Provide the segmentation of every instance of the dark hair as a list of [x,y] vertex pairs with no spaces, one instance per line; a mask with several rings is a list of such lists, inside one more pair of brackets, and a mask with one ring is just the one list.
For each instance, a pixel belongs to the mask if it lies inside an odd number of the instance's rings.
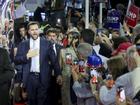
[[85,29],[81,31],[81,34],[80,39],[83,39],[83,41],[92,45],[93,45],[95,33],[90,29]]
[[20,24],[18,28],[18,30],[22,28],[23,28],[27,29],[26,28],[24,24]]
[[123,57],[121,56],[113,56],[115,57],[111,57],[107,62],[107,63],[109,70],[110,71],[112,75],[114,80],[115,80],[120,76],[124,74],[126,70],[125,71],[126,68],[125,61]]
[[78,20],[77,27],[81,32],[80,28],[83,30],[85,27],[85,22],[83,20],[80,20],[79,22]]
[[140,34],[139,34],[135,37],[134,43],[135,45],[138,41],[139,39],[140,41]]
[[27,26],[27,30],[29,30],[30,26],[33,25],[38,25],[40,27],[39,23],[36,21],[32,21],[30,22],[29,22]]
[[46,30],[45,35],[48,35],[50,33],[55,33],[57,36],[57,32],[56,28],[48,28],[50,29]]
[[[70,43],[71,46],[72,44],[74,40],[74,39],[78,39],[78,42],[75,43],[76,48],[79,44],[79,36],[80,36],[78,32],[71,32],[67,34],[67,40],[71,34],[72,38],[72,39]],[[69,45],[67,46],[68,48],[69,46]]]
[[113,46],[114,49],[117,49],[120,44],[124,42],[128,42],[129,41],[127,37],[121,36],[120,37],[114,38],[112,39],[114,43]]
[[14,35],[14,31],[12,30],[10,31],[9,31],[8,35],[8,39],[11,40],[12,39]]

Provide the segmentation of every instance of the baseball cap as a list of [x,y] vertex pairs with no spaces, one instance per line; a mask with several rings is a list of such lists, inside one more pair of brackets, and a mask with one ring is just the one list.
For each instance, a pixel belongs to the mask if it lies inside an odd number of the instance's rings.
[[102,59],[97,55],[92,55],[88,57],[87,62],[88,66],[96,68],[101,67],[103,64]]
[[132,43],[128,42],[124,42],[120,44],[117,49],[113,51],[111,55],[115,56],[116,55],[117,55],[122,52],[123,53],[124,51],[125,53],[127,49],[131,46],[132,46]]

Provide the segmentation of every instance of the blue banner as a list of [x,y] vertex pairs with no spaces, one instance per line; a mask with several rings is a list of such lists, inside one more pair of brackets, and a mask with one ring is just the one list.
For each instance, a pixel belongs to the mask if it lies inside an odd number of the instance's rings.
[[107,22],[106,26],[108,29],[112,29],[119,30],[120,28],[120,15],[118,11],[114,9],[113,10],[109,10],[107,16]]

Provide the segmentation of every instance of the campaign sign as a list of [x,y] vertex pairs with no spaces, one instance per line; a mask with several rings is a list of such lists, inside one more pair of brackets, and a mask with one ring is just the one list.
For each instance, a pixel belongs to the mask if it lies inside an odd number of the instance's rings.
[[107,22],[106,26],[108,29],[112,29],[119,30],[120,28],[120,15],[118,11],[114,9],[113,10],[109,10],[107,16]]
[[132,4],[131,4],[126,15],[126,19],[125,20],[128,26],[133,28],[133,26],[134,28],[137,23],[137,21],[139,17],[139,8],[136,6]]

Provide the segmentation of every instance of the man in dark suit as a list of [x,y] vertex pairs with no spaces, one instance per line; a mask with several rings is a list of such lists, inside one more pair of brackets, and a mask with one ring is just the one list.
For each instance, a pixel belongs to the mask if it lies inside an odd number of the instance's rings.
[[[48,96],[49,96],[49,101],[50,105],[61,105],[61,86],[57,84],[56,83],[56,74],[54,70],[53,71],[54,68],[52,64],[51,66],[52,71],[53,69],[51,77],[51,83],[50,84]],[[62,46],[61,45],[57,43],[57,30],[54,28],[49,28],[45,33],[45,38],[52,42],[53,46],[53,49],[55,53],[55,55],[59,61],[60,50],[62,49]]]
[[45,38],[50,41],[51,41],[51,42],[53,45],[53,49],[57,58],[59,58],[60,50],[62,47],[60,44],[57,43],[59,43],[57,39],[58,35],[57,37],[57,29],[55,28],[49,28],[45,33]]
[[10,62],[10,58],[8,53],[7,50],[6,50],[2,48],[0,48],[0,105],[10,105],[10,100],[9,93],[12,77],[13,79],[14,73],[14,69],[11,64]]
[[49,66],[50,61],[51,63],[54,67],[57,77],[57,83],[61,84],[62,82],[60,67],[57,59],[56,58],[52,45],[49,41],[46,40],[39,37],[39,24],[36,22],[29,22],[28,26],[27,24],[27,29],[29,34],[31,38],[30,39],[20,43],[19,47],[18,48],[17,54],[15,58],[15,63],[22,64],[23,66],[23,86],[26,88],[28,96],[29,104],[30,105],[49,105],[46,103],[47,95],[48,91],[47,91],[49,86],[51,74],[51,70]]

